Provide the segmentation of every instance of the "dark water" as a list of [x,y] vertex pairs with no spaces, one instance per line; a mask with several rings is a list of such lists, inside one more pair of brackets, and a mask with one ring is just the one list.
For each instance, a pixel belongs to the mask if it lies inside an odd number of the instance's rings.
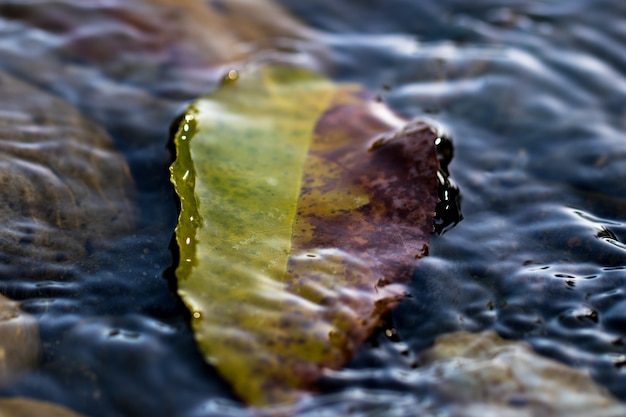
[[[349,365],[323,382],[323,394],[300,411],[302,416],[349,415],[410,415],[444,410],[435,403],[424,404],[434,383],[416,373],[415,354],[432,344],[436,336],[458,330],[496,330],[502,337],[530,342],[537,352],[586,371],[622,402],[626,401],[626,242],[626,3],[618,0],[528,1],[483,0],[477,1],[283,1],[284,5],[321,34],[318,46],[296,43],[294,54],[324,56],[326,71],[335,79],[361,82],[379,94],[391,107],[408,118],[427,117],[445,127],[454,141],[455,155],[449,171],[461,190],[464,221],[431,241],[430,256],[422,261],[407,297],[388,319],[387,327],[397,331],[391,340],[382,332],[365,345]],[[29,396],[61,403],[90,416],[239,416],[248,415],[213,369],[205,365],[195,348],[185,314],[166,277],[173,258],[168,248],[177,212],[168,178],[167,127],[188,101],[214,86],[215,74],[178,70],[157,53],[134,78],[125,77],[124,67],[134,63],[83,59],[79,52],[67,52],[71,32],[58,23],[80,19],[98,22],[100,11],[66,1],[16,2],[0,0],[0,68],[68,100],[107,129],[128,160],[137,183],[141,222],[136,233],[120,242],[113,250],[95,254],[46,285],[15,279],[3,281],[3,295],[23,301],[23,308],[39,319],[45,351],[42,368],[0,391],[1,395]],[[101,25],[94,29],[125,35],[142,43],[121,26]],[[54,24],[40,17],[52,13]]]

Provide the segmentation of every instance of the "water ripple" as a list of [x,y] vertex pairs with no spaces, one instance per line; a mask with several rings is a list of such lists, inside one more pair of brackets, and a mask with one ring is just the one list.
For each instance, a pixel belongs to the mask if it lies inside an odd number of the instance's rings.
[[[624,104],[626,98],[625,3],[612,0],[578,0],[559,2],[437,0],[417,2],[408,0],[317,0],[313,2],[282,1],[319,32],[328,70],[335,78],[365,83],[405,117],[428,117],[446,126],[454,140],[455,157],[448,169],[462,192],[464,220],[444,235],[433,237],[430,254],[415,272],[410,296],[388,317],[386,327],[359,351],[346,369],[328,376],[327,391],[298,410],[301,416],[347,415],[362,416],[464,415],[438,399],[441,377],[420,372],[419,354],[445,332],[495,330],[509,339],[527,341],[541,354],[588,372],[622,401],[626,401],[626,252],[626,199],[626,156]],[[95,251],[86,261],[47,270],[54,277],[36,282],[11,278],[0,283],[2,293],[21,301],[23,309],[39,317],[45,354],[39,371],[2,390],[2,395],[28,395],[61,403],[93,416],[245,416],[249,414],[197,352],[181,306],[162,274],[173,261],[167,247],[174,224],[175,206],[167,179],[167,127],[186,102],[214,85],[217,76],[202,69],[206,59],[194,49],[169,49],[149,42],[156,22],[168,21],[136,7],[136,2],[123,2],[25,1],[1,0],[0,5],[0,67],[76,105],[86,115],[105,126],[127,158],[137,184],[141,220],[136,233],[105,252]],[[292,42],[307,62],[317,60],[304,43]],[[132,19],[143,15],[151,24],[137,30]],[[2,117],[26,120],[25,114],[4,111]],[[30,144],[9,145],[14,152],[26,152]],[[27,128],[25,134],[47,134],[46,129]],[[12,271],[2,263],[0,274],[7,277]],[[80,29],[77,21],[94,23]],[[116,46],[127,53],[110,54]]]

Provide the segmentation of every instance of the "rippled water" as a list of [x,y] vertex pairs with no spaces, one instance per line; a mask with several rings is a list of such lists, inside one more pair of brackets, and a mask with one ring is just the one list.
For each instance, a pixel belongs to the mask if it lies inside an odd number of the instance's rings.
[[[345,368],[325,378],[322,395],[303,407],[299,415],[408,415],[442,409],[426,395],[434,389],[432,380],[419,377],[417,353],[431,345],[437,336],[453,331],[494,329],[506,338],[529,341],[538,352],[588,372],[622,401],[626,401],[626,140],[626,4],[618,0],[530,1],[481,0],[477,1],[283,1],[284,5],[318,32],[318,43],[294,42],[287,49],[304,63],[324,59],[321,67],[336,79],[362,82],[405,117],[427,117],[445,126],[455,142],[450,174],[461,190],[464,220],[444,234],[432,237],[430,252],[416,272],[409,297],[388,318],[389,339],[382,330]],[[65,269],[59,279],[37,282],[3,277],[2,294],[23,301],[23,308],[38,318],[44,343],[43,366],[0,393],[48,399],[92,416],[242,416],[248,414],[213,369],[204,364],[194,345],[185,314],[166,277],[172,260],[168,247],[175,222],[175,205],[167,173],[170,157],[166,149],[169,124],[188,101],[213,86],[217,75],[200,69],[198,61],[184,55],[180,66],[158,48],[137,54],[90,55],[79,48],[106,32],[116,48],[131,44],[143,51],[152,29],[141,32],[130,27],[132,13],[104,13],[101,8],[76,5],[68,1],[1,1],[0,6],[0,68],[67,100],[106,128],[128,159],[137,185],[141,222],[135,234],[120,241],[116,247]],[[89,30],[76,22],[93,22]]]

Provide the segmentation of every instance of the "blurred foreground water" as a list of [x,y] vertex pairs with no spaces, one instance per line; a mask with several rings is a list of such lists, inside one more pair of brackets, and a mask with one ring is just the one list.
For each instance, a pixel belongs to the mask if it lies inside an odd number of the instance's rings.
[[[189,101],[213,88],[230,60],[261,60],[271,56],[323,71],[336,80],[361,82],[406,118],[426,117],[446,127],[455,144],[450,174],[461,190],[464,221],[431,241],[430,256],[422,260],[407,297],[389,318],[386,328],[364,346],[345,369],[326,375],[321,394],[300,410],[300,415],[474,415],[457,404],[471,400],[442,391],[442,378],[421,355],[438,336],[459,331],[495,331],[505,339],[528,342],[539,354],[588,373],[620,401],[626,401],[626,161],[626,4],[617,0],[529,1],[480,0],[476,1],[282,1],[295,18],[265,9],[266,15],[230,7],[227,2],[210,2],[214,15],[199,11],[201,2],[134,1],[0,1],[0,70],[67,101],[106,130],[128,162],[136,188],[136,229],[106,250],[93,249],[85,260],[59,268],[57,275],[43,281],[13,273],[3,274],[0,291],[37,319],[43,344],[41,366],[0,389],[2,396],[26,396],[63,404],[88,416],[246,416],[247,412],[212,368],[204,364],[193,342],[186,315],[168,279],[173,258],[168,248],[177,216],[169,176],[170,153],[166,149],[169,125]],[[256,22],[251,31],[243,31],[251,14]]]

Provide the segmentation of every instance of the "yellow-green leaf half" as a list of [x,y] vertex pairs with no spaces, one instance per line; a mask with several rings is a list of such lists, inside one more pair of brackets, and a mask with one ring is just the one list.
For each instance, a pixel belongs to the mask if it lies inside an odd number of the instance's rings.
[[401,283],[409,280],[417,258],[423,255],[432,226],[432,217],[437,198],[435,132],[424,123],[411,123],[402,129],[400,120],[366,97],[366,93],[355,85],[339,86],[316,74],[289,66],[269,66],[244,72],[189,108],[175,139],[177,158],[171,168],[171,177],[182,204],[176,235],[181,257],[177,272],[179,293],[190,310],[194,332],[207,361],[216,367],[245,401],[258,406],[293,402],[310,393],[324,368],[339,368],[376,327],[380,318],[403,294]]

